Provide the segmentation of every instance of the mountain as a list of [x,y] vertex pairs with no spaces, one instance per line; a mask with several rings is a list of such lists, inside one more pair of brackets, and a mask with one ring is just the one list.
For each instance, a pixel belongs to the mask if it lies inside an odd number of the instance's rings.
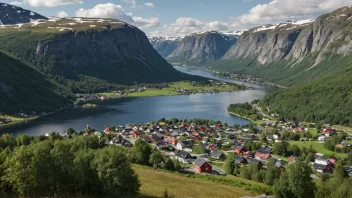
[[64,19],[54,18],[47,20],[32,21],[31,23],[8,26],[4,26],[0,28],[0,49],[9,53],[17,57],[24,62],[42,72],[59,83],[69,87],[76,92],[94,92],[107,90],[118,84],[128,85],[137,82],[151,83],[156,82],[175,81],[194,78],[193,77],[179,72],[175,69],[154,50],[144,32],[133,26],[118,20],[108,19],[82,18],[68,18]]
[[205,31],[199,33],[193,34],[185,37],[178,46],[166,59],[171,63],[180,64],[195,65],[193,66],[208,64],[212,63],[218,60],[227,52],[230,47],[236,43],[237,37],[233,35],[225,35],[215,31]]
[[30,21],[42,19],[47,19],[47,18],[43,16],[29,10],[26,10],[20,7],[19,7],[4,3],[0,3],[0,25],[18,24],[25,23],[29,23]]
[[268,81],[275,82],[282,85],[289,86],[309,81],[315,78],[320,78],[329,73],[338,71],[345,68],[351,64],[349,57],[352,53],[351,26],[352,28],[352,6],[347,6],[321,16],[315,20],[293,21],[253,28],[241,34],[236,44],[216,63],[212,67],[222,70],[248,74],[256,75]]
[[181,37],[150,37],[149,40],[151,44],[157,51],[161,56],[165,58],[166,57],[170,55],[178,46],[180,43],[182,39]]
[[35,111],[38,112],[51,112],[66,106],[70,103],[69,102],[60,91],[61,88],[54,84],[43,75],[27,65],[16,59],[0,51],[0,113],[10,113],[8,114],[19,113],[20,111],[29,112]]

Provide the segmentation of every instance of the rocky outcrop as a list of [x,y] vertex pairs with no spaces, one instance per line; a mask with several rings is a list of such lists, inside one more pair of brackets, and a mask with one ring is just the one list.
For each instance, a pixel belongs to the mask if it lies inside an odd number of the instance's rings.
[[327,52],[344,55],[345,56],[351,54],[352,44],[350,30],[352,25],[351,21],[352,9],[352,5],[338,9],[331,13],[321,16],[314,21],[313,20],[295,21],[290,21],[283,23],[257,27],[243,33],[239,38],[237,42],[223,57],[220,61],[228,61],[235,60],[240,61],[244,59],[252,59],[259,65],[263,65],[284,60],[291,60],[291,63],[297,63],[309,55],[314,53],[318,54],[316,57],[315,65],[319,64],[324,59]]
[[[176,80],[181,80],[184,75],[177,71],[154,50],[144,32],[135,27],[120,21],[108,19],[71,18],[69,19],[51,19],[48,21],[33,22],[19,27],[17,26],[0,29],[0,48],[13,54],[43,72],[51,76],[57,76],[76,81],[80,79],[82,75],[91,78],[95,78],[112,83],[127,84],[134,82],[154,82]],[[37,31],[31,31],[34,26]],[[24,30],[28,33],[23,34]]]
[[172,63],[177,63],[193,65],[200,65],[212,63],[220,59],[236,41],[237,37],[233,36],[225,35],[215,31],[207,32],[200,32],[202,33],[193,34],[184,38],[179,45],[167,58],[168,61]]
[[19,7],[4,3],[0,3],[0,25],[5,25],[16,24],[27,23],[34,20],[44,19],[48,19],[47,18],[43,16],[29,10],[26,10],[20,7]]
[[166,58],[168,56],[177,48],[180,43],[182,39],[181,37],[167,38],[169,37],[150,37],[149,40],[152,45],[162,57]]

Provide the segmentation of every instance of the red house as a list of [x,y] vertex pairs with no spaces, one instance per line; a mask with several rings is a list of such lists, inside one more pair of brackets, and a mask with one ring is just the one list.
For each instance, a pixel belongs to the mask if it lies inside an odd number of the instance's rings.
[[204,126],[200,126],[200,130],[202,131],[206,131],[206,128]]
[[177,144],[177,139],[173,137],[165,137],[164,140],[169,143],[173,145],[174,146],[178,145]]
[[110,128],[109,127],[105,129],[104,132],[107,133],[113,133],[114,131]]
[[203,159],[201,158],[197,158],[194,162],[194,168],[200,173],[212,173],[212,166],[207,162]]
[[133,131],[131,134],[133,138],[137,138],[140,137],[140,133],[136,131]]
[[260,149],[255,153],[255,158],[259,160],[266,160],[270,158],[271,158],[270,152]]
[[293,163],[294,162],[299,159],[301,158],[298,156],[290,156],[289,159],[289,161]]
[[235,150],[235,153],[237,153],[237,155],[241,155],[246,152],[249,151],[243,146],[237,146]]

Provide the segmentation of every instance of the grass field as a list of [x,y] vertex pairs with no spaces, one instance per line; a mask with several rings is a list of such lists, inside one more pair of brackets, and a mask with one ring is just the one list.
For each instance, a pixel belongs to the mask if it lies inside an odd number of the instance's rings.
[[[179,82],[170,83],[168,88],[166,88],[159,90],[152,89],[148,89],[143,92],[135,92],[124,95],[121,97],[145,97],[156,96],[175,95],[179,95],[183,93],[180,93],[176,92],[173,90],[180,88],[185,88],[191,91],[192,92],[200,93],[211,92],[215,90],[219,92],[227,92],[234,91],[242,89],[236,85],[220,86],[219,87],[215,86],[193,86],[190,82],[182,81],[181,81]],[[104,95],[110,97],[116,97],[116,93],[101,93],[99,94]]]
[[[259,186],[265,188],[267,187],[263,184],[248,180],[232,176],[211,176],[210,178],[207,176],[198,176],[201,178],[194,178],[185,176],[181,174],[155,170],[151,168],[134,165],[133,164],[133,168],[138,175],[142,185],[140,191],[141,195],[147,197],[161,197],[166,188],[168,192],[169,196],[180,197],[231,197],[236,198],[244,196],[253,196],[258,195],[264,193],[256,192],[252,192],[244,188],[251,186]],[[208,181],[212,178],[218,180],[222,178],[243,185],[242,187],[237,187],[233,185],[220,183],[215,181]]]
[[347,154],[341,153],[337,153],[329,150],[325,148],[324,147],[324,143],[320,143],[317,141],[290,141],[289,144],[292,145],[296,145],[301,148],[304,146],[309,147],[312,145],[313,148],[319,153],[321,153],[325,155],[329,155],[333,154],[338,157],[346,158],[347,156]]
[[33,117],[26,118],[22,118],[11,116],[0,116],[0,119],[5,118],[11,119],[12,121],[12,122],[4,124],[0,124],[0,128],[2,126],[8,126],[16,124],[20,122],[23,122],[33,120],[38,118],[37,116]]

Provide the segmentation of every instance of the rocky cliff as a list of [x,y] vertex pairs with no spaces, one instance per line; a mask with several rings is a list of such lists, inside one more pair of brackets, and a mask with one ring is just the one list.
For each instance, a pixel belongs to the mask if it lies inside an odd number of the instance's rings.
[[[310,78],[315,78],[330,72],[345,68],[347,65],[348,61],[341,61],[341,59],[347,59],[352,53],[352,41],[351,37],[352,17],[352,6],[347,6],[321,16],[315,20],[293,21],[253,28],[243,33],[239,38],[235,45],[231,47],[223,57],[216,63],[213,66],[218,68],[241,73],[255,74],[265,79],[287,85],[295,84],[301,81],[306,81]],[[334,64],[337,57],[342,64],[338,65]]]
[[23,23],[27,23],[34,20],[44,19],[48,19],[47,18],[43,16],[29,10],[26,10],[20,7],[19,7],[4,3],[0,3],[0,25],[18,24]]
[[0,29],[0,48],[16,56],[33,67],[63,83],[67,80],[77,82],[83,79],[88,81],[92,85],[102,83],[107,83],[130,84],[134,82],[154,82],[180,80],[187,76],[177,71],[154,50],[144,32],[133,26],[120,21],[109,19],[96,19],[80,18],[58,19],[53,18],[51,19],[32,22],[28,24],[8,26]]
[[199,33],[193,34],[184,38],[179,45],[167,58],[168,61],[172,63],[178,63],[192,65],[202,65],[212,63],[220,59],[236,41],[238,37],[226,35],[215,31],[206,31]]
[[174,37],[170,38],[166,37],[150,37],[149,40],[152,45],[158,52],[164,58],[168,56],[177,48],[180,43],[182,39],[181,37]]

